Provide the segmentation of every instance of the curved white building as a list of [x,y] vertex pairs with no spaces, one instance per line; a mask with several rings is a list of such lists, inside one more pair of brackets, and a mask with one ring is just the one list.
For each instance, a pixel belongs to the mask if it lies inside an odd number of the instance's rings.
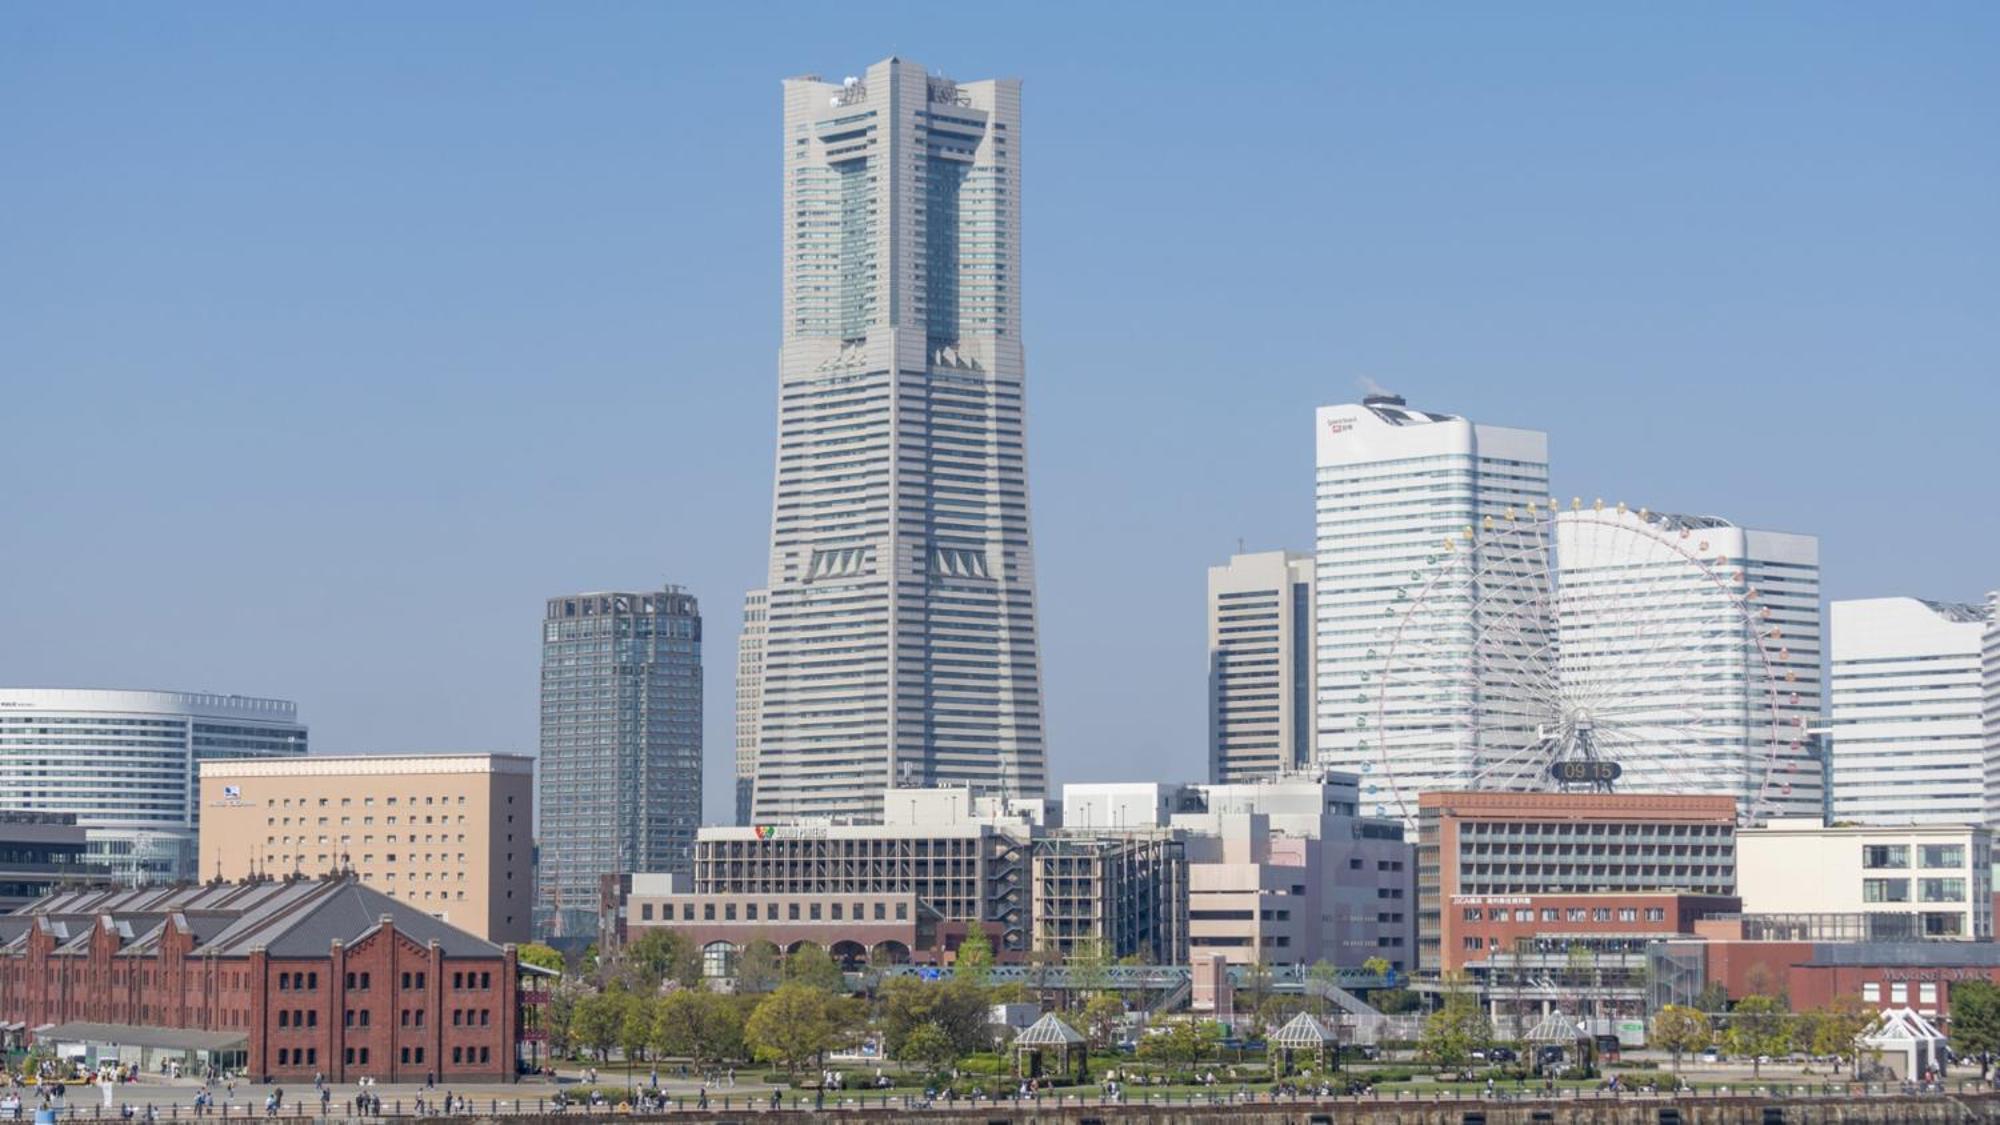
[[308,729],[296,721],[296,705],[288,701],[229,695],[153,691],[0,688],[0,811],[71,813],[87,829],[87,861],[108,865],[119,880],[133,884],[194,878],[200,761],[305,754]]

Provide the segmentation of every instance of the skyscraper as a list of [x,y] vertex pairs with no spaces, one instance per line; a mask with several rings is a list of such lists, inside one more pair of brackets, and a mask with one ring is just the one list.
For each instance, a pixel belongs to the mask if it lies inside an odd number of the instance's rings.
[[603,592],[548,599],[543,634],[538,814],[540,847],[536,910],[537,932],[566,936],[592,933],[595,929],[600,876],[620,872],[689,872],[694,835],[701,822],[702,734],[701,619],[697,600],[678,586],[651,592]]
[[1314,558],[1308,553],[1273,551],[1233,556],[1228,563],[1208,570],[1210,697],[1210,782],[1223,785],[1271,778],[1311,765],[1313,724]]
[[1316,413],[1317,639],[1317,754],[1326,766],[1362,776],[1362,813],[1414,817],[1417,791],[1461,787],[1479,752],[1495,750],[1466,741],[1465,731],[1487,726],[1481,695],[1466,684],[1482,662],[1475,614],[1512,601],[1533,602],[1540,594],[1520,575],[1494,574],[1473,559],[1473,580],[1425,598],[1407,628],[1430,646],[1422,666],[1391,685],[1390,719],[1411,725],[1396,732],[1394,787],[1384,781],[1384,751],[1371,730],[1381,724],[1385,625],[1410,608],[1416,575],[1428,571],[1443,541],[1485,519],[1548,497],[1547,437],[1542,432],[1477,424],[1458,416],[1410,409],[1400,397],[1374,394],[1358,404],[1322,407]]
[[735,825],[742,826],[752,822],[756,757],[760,716],[764,637],[768,612],[769,591],[762,589],[746,591],[739,641],[735,691]]
[[1946,603],[1906,597],[1888,597],[1831,602],[1831,743],[1833,782],[1832,810],[1835,821],[1868,824],[1986,824],[1989,747],[1984,728],[1983,650],[1990,625],[1987,605]]
[[783,309],[777,453],[754,807],[760,821],[815,816],[878,819],[885,785],[951,783],[1035,797],[1046,788],[1035,593],[1023,432],[1024,371],[1020,333],[1020,87],[1012,79],[959,83],[894,57],[838,84],[807,76],[784,82]]

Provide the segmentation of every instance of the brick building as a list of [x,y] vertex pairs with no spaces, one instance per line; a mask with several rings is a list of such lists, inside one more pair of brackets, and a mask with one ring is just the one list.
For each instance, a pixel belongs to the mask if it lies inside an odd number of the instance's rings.
[[0,1023],[21,1027],[39,1043],[147,1043],[160,1048],[184,1047],[187,1064],[235,1065],[261,1080],[302,1083],[321,1073],[338,1082],[366,1076],[382,1080],[492,1081],[513,1079],[523,1000],[514,948],[485,942],[344,875],[319,879],[214,884],[130,890],[89,889],[54,893],[0,918]]
[[1733,1001],[1754,994],[1784,995],[1794,1012],[1822,1007],[1837,997],[1852,997],[1877,1010],[1911,1007],[1932,1020],[1948,1020],[1951,987],[1967,980],[1986,980],[2000,985],[2000,946],[1989,942],[1923,941],[1887,941],[1743,940],[1711,937],[1707,940],[1661,941],[1650,950],[1654,1005],[1692,1002],[1708,985],[1719,985]]

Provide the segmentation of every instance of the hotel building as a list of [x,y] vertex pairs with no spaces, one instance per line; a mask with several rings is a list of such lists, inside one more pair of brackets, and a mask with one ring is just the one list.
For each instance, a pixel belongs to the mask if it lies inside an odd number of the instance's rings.
[[201,775],[200,875],[227,880],[353,872],[368,886],[483,939],[500,943],[528,941],[531,934],[534,764],[532,757],[502,753],[328,757],[205,763]]
[[1993,940],[1992,850],[1990,833],[1981,825],[1825,826],[1816,817],[1774,821],[1738,834],[1738,885],[1746,915],[1857,917],[1865,924],[1860,936],[1872,941],[1927,940]]

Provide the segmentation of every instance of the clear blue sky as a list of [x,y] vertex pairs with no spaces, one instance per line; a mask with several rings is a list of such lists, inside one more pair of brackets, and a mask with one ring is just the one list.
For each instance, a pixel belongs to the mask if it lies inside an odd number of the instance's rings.
[[1236,547],[1311,546],[1311,410],[1374,378],[1426,407],[1550,431],[1557,490],[1822,535],[1826,593],[1974,598],[2000,583],[1995,414],[2000,394],[2000,4],[1093,5],[160,5],[56,3],[0,10],[0,684],[200,688],[296,698],[321,751],[534,747],[540,601],[551,593],[675,581],[699,594],[707,614],[709,818],[727,818],[739,594],[764,578],[778,331],[779,78],[853,73],[894,52],[961,78],[1024,78],[1030,445],[1055,777],[1198,777],[1205,758],[1203,570]]

